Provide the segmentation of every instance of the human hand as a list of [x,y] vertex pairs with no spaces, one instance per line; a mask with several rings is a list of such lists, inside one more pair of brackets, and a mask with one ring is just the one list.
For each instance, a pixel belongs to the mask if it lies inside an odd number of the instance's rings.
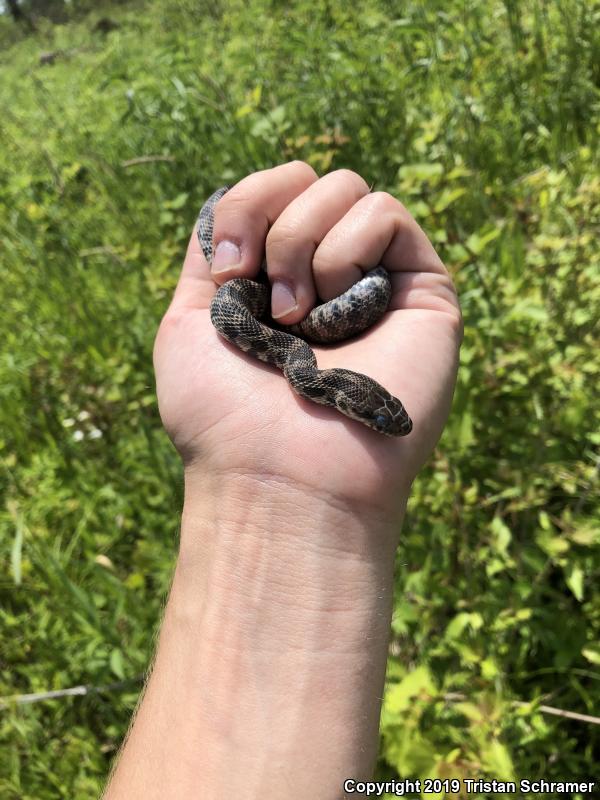
[[[424,233],[401,203],[386,192],[373,192],[358,174],[343,169],[318,178],[310,166],[298,161],[249,175],[233,187],[215,208],[214,243],[228,240],[240,246],[241,262],[218,272],[218,258],[210,271],[193,232],[176,293],[158,331],[154,353],[160,414],[168,432],[184,460],[186,471],[209,470],[212,475],[241,474],[289,483],[330,495],[347,503],[392,508],[397,489],[407,489],[440,436],[449,411],[455,381],[462,330],[460,311],[451,278]],[[320,368],[342,367],[369,375],[402,400],[413,421],[413,431],[405,438],[389,439],[334,411],[297,397],[279,371],[247,356],[221,339],[210,322],[209,305],[218,284],[235,277],[253,278],[258,272],[266,249],[274,317],[286,325],[301,320],[320,297],[326,300],[341,294],[373,266],[382,262],[391,275],[393,292],[389,309],[380,323],[354,340],[326,348],[313,346]]]

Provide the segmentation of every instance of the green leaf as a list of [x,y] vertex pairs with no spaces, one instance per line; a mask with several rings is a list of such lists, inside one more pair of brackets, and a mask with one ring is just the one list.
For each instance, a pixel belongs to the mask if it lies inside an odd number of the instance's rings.
[[591,547],[597,544],[600,544],[600,528],[590,523],[589,525],[583,524],[579,525],[574,531],[572,531],[569,538],[577,544],[587,547]]
[[484,763],[487,773],[500,780],[512,780],[514,775],[514,767],[508,750],[501,742],[495,739],[488,746],[484,752]]
[[523,298],[514,302],[512,306],[506,313],[506,320],[530,319],[530,320],[542,323],[546,323],[549,319],[548,310],[543,306],[537,303],[535,298]]
[[538,515],[539,524],[543,530],[548,531],[553,529],[552,523],[546,511],[540,511]]
[[184,207],[189,197],[188,193],[184,192],[183,193],[179,193],[176,197],[169,201],[167,201],[163,204],[165,208],[169,208],[173,210],[177,210]]
[[443,173],[443,165],[439,163],[416,163],[402,166],[398,173],[401,180],[409,184],[424,182],[435,182]]
[[435,203],[434,210],[436,213],[440,213],[448,208],[452,203],[465,194],[467,190],[464,188],[455,188],[453,189],[445,189]]
[[423,219],[431,215],[431,210],[428,204],[421,199],[407,199],[406,204],[410,212],[414,217]]
[[187,93],[187,89],[180,79],[175,76],[171,78],[171,81],[177,90],[177,91],[181,97],[186,97]]
[[483,618],[479,612],[461,612],[455,616],[446,628],[445,637],[448,639],[458,639],[468,626],[474,631],[479,630],[483,625]]
[[582,655],[592,664],[600,666],[600,643],[588,645],[582,649]]
[[122,651],[116,648],[112,650],[109,661],[110,667],[112,671],[119,679],[123,680],[125,676],[123,657]]
[[483,677],[487,680],[495,680],[500,673],[500,671],[496,662],[493,657],[489,657],[484,659],[481,663],[481,673]]
[[539,547],[550,557],[555,558],[564,554],[570,549],[569,541],[565,538],[558,535],[553,535],[550,531],[542,530],[536,534],[535,540]]
[[468,250],[476,255],[478,255],[493,241],[500,236],[502,230],[499,226],[484,233],[474,233],[469,236],[465,243]]
[[430,673],[426,666],[419,666],[407,675],[400,683],[393,686],[388,690],[385,700],[386,710],[390,713],[397,713],[408,707],[413,697],[420,695],[428,695],[432,696],[436,694],[436,688],[434,682]]
[[569,566],[566,581],[568,587],[579,602],[583,601],[583,592],[584,572],[578,564],[573,564]]
[[496,550],[501,554],[505,554],[511,541],[512,537],[511,531],[501,518],[499,516],[495,516],[491,522],[490,527],[494,536],[494,542]]
[[455,704],[454,708],[460,713],[467,717],[472,722],[481,723],[484,718],[484,714],[481,708],[477,705],[471,702],[460,702]]

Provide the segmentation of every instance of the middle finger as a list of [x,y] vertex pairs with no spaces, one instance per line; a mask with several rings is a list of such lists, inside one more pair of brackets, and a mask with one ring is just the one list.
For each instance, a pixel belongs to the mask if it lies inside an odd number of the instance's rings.
[[[315,304],[316,295],[313,271],[313,255],[325,237],[359,200],[369,193],[369,188],[363,178],[349,170],[341,169],[321,177],[290,202],[271,227],[266,240],[266,257],[269,279],[272,286],[272,317],[286,324],[292,324],[302,320]],[[356,268],[350,262],[337,277],[347,287],[357,281]],[[317,291],[321,288],[317,282]]]

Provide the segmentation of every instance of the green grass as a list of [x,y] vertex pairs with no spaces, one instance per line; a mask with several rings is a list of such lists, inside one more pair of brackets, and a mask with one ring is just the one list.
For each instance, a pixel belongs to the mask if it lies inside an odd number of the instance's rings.
[[[458,284],[466,327],[455,405],[442,441],[415,486],[398,555],[396,610],[383,715],[379,775],[394,777],[590,778],[600,743],[600,726],[543,714],[538,703],[589,714],[600,713],[600,401],[599,270],[600,7],[584,0],[414,2],[406,6],[373,0],[356,9],[340,1],[154,2],[102,7],[120,26],[106,36],[93,29],[98,14],[17,37],[9,19],[0,19],[0,276],[2,296],[0,368],[0,626],[0,697],[85,684],[103,686],[141,675],[149,662],[176,552],[182,476],[178,459],[159,424],[151,363],[153,336],[172,293],[196,210],[214,187],[291,158],[307,159],[320,173],[346,166],[403,200],[432,239]],[[0,709],[0,795],[8,800],[90,797],[98,793],[127,726],[140,687],[135,682],[111,691]],[[53,65],[39,65],[41,51],[65,50]],[[167,158],[127,165],[130,160],[159,155]]]

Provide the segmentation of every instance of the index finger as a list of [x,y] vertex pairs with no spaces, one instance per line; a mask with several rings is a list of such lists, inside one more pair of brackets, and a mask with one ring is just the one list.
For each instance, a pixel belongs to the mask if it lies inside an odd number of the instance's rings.
[[[190,238],[184,263],[172,302],[172,307],[188,307],[207,308],[216,290],[215,282],[221,284],[234,277],[244,277],[251,278],[258,273],[264,254],[264,244],[269,229],[287,205],[318,178],[315,172],[306,162],[295,161],[251,174],[235,184],[215,206],[213,237],[216,248],[212,267],[207,263],[198,240],[196,225]],[[229,263],[225,265],[217,254],[219,250],[229,255]],[[239,252],[235,259],[231,257],[235,247]]]

